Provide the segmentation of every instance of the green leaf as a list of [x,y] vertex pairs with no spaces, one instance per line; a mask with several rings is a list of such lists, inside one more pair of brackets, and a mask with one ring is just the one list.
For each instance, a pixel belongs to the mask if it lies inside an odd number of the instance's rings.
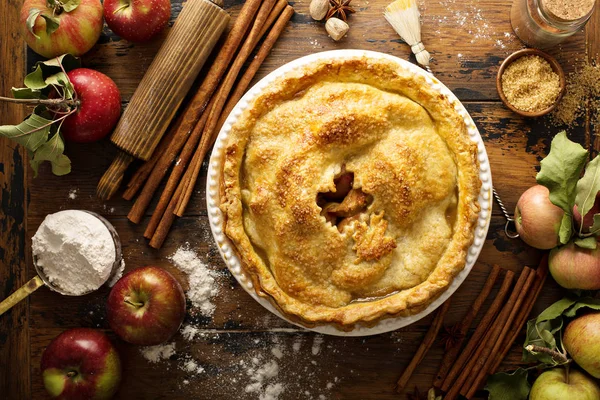
[[581,225],[581,229],[583,229],[583,217],[589,212],[593,206],[597,195],[600,190],[600,157],[596,157],[588,163],[583,177],[577,182],[575,203],[582,217]]
[[567,244],[572,236],[573,227],[572,216],[566,213],[562,216],[559,232],[559,240],[561,244]]
[[597,248],[597,241],[596,237],[592,236],[593,237],[581,238],[576,238],[574,241],[575,245],[581,248],[586,249],[593,250]]
[[45,82],[43,70],[38,64],[33,72],[29,73],[24,79],[24,83],[27,88],[34,89],[43,89],[48,86]]
[[593,223],[591,228],[590,226],[590,232],[593,234],[598,234],[596,233],[600,232],[600,214],[594,214],[593,219]]
[[600,299],[590,297],[586,297],[581,299],[565,312],[564,315],[569,318],[575,317],[578,311],[583,308],[588,308],[594,310],[600,310]]
[[580,144],[570,141],[567,137],[564,131],[556,135],[552,141],[550,153],[541,162],[541,168],[536,177],[538,183],[548,188],[550,193],[549,197],[551,202],[565,211],[568,216],[572,216],[572,209],[575,202],[577,183],[586,161],[587,156],[587,152]]
[[41,66],[44,70],[44,75],[46,76],[62,71],[60,64],[68,72],[73,69],[80,68],[81,66],[81,62],[79,58],[74,56],[70,54],[65,54],[45,61],[41,61],[35,64]]
[[36,39],[40,39],[40,37],[34,33],[34,28],[37,17],[41,14],[41,10],[40,10],[36,8],[32,8],[29,12],[28,16],[26,20],[26,26],[28,30]]
[[527,400],[531,387],[528,381],[528,371],[524,369],[520,368],[511,374],[502,372],[494,374],[488,378],[484,390],[489,391],[489,400]]
[[554,320],[559,317],[569,308],[579,300],[573,297],[566,297],[556,302],[547,308],[537,317],[536,322],[538,323],[546,321],[550,321]]
[[19,99],[38,99],[42,97],[42,92],[38,90],[27,88],[14,88],[14,86],[11,90],[13,97]]
[[59,20],[55,17],[43,14],[40,14],[41,17],[45,19],[46,23],[46,31],[47,35],[50,35],[58,29],[60,24]]
[[45,83],[48,85],[52,85],[62,87],[64,91],[66,99],[72,99],[74,92],[74,88],[68,77],[65,73],[61,71],[53,75],[52,75],[45,79]]
[[79,5],[81,0],[67,0],[62,2],[62,7],[65,12],[70,12],[76,9]]
[[9,138],[24,146],[28,150],[33,152],[48,140],[48,136],[50,131],[52,121],[36,114],[31,114],[30,116],[18,125],[8,125],[0,126],[0,134]]
[[67,156],[63,154],[64,150],[64,143],[59,133],[55,133],[52,138],[45,143],[36,150],[33,157],[30,162],[31,165],[34,171],[34,177],[36,177],[38,173],[38,166],[44,161],[50,161],[52,166],[52,172],[56,175],[61,176],[70,173],[71,169],[71,165],[70,160]]

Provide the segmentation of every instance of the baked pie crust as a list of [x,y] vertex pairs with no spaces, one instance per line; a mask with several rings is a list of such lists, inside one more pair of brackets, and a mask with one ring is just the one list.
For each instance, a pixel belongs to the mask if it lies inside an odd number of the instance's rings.
[[258,295],[266,297],[288,317],[307,326],[329,322],[349,331],[357,323],[372,325],[382,318],[419,313],[448,288],[454,277],[464,268],[480,208],[477,200],[481,185],[476,143],[470,140],[463,119],[448,100],[417,75],[388,60],[364,57],[315,62],[288,73],[271,84],[254,100],[232,127],[224,154],[220,191],[225,233],[231,239],[245,272],[252,280]]

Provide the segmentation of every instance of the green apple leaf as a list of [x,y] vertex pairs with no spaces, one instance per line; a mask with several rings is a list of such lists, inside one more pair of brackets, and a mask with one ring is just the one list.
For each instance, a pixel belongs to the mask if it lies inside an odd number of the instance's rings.
[[583,177],[577,182],[575,203],[581,215],[580,232],[584,228],[583,221],[584,216],[590,211],[594,204],[597,195],[600,190],[600,157],[596,157],[588,163]]
[[36,8],[32,8],[29,12],[28,16],[26,20],[26,26],[28,30],[36,39],[40,39],[40,37],[36,34],[35,34],[33,29],[38,16],[41,14],[41,10],[40,10]]
[[551,321],[556,319],[562,316],[565,311],[578,301],[577,297],[572,296],[568,296],[556,302],[547,308],[537,317],[536,322],[538,323],[546,321]]
[[79,5],[81,0],[66,0],[62,2],[62,7],[65,12],[70,12],[76,9]]
[[572,211],[575,201],[578,180],[585,165],[588,153],[580,144],[570,141],[567,137],[564,131],[556,135],[551,144],[551,150],[547,157],[541,161],[541,168],[536,177],[538,183],[548,188],[550,193],[549,196],[551,202],[562,209],[566,214],[561,223],[560,234],[561,243],[565,244],[570,236],[572,228]]
[[52,75],[45,79],[46,85],[49,85],[61,87],[63,89],[65,98],[69,99],[73,99],[74,92],[74,88],[71,82],[68,77],[65,73],[61,71],[53,75]]
[[50,35],[56,31],[59,27],[60,22],[59,22],[58,18],[51,16],[43,14],[40,14],[41,17],[45,19],[46,23],[46,31],[47,35]]
[[489,400],[527,400],[531,387],[528,381],[528,371],[519,367],[517,370],[512,373],[506,373],[502,372],[492,375],[488,378],[484,390],[489,391]]
[[43,117],[34,113],[18,125],[13,126],[9,125],[0,126],[0,134],[9,138],[24,146],[27,150],[34,152],[43,144],[47,141],[51,126],[53,121]]
[[32,89],[36,89],[38,90],[46,88],[48,86],[45,82],[43,71],[41,67],[37,66],[34,71],[28,74],[24,79],[24,83],[27,88]]
[[38,99],[42,97],[42,92],[39,90],[27,88],[14,88],[14,86],[11,90],[13,97],[19,99]]
[[574,240],[574,244],[579,247],[585,249],[593,250],[597,248],[597,241],[596,237],[592,236],[591,237],[583,238],[577,238]]
[[562,218],[559,230],[559,238],[560,244],[567,244],[572,236],[573,227],[572,216],[566,213],[564,213]]
[[41,66],[44,70],[44,75],[46,76],[62,71],[61,66],[68,72],[73,69],[80,68],[81,66],[81,60],[77,57],[70,54],[65,54],[45,61],[41,61],[35,64]]
[[590,233],[593,234],[598,234],[600,231],[600,214],[594,214],[593,219],[593,223],[591,227],[590,228]]
[[574,318],[579,310],[582,309],[600,310],[600,299],[590,297],[586,297],[580,299],[570,308],[564,312],[564,316],[570,318]]
[[70,173],[71,169],[71,165],[70,160],[67,156],[63,154],[64,150],[64,143],[59,133],[55,133],[52,138],[41,146],[35,151],[30,163],[34,172],[34,177],[37,177],[39,165],[44,161],[50,161],[52,166],[52,172],[56,175],[61,176]]

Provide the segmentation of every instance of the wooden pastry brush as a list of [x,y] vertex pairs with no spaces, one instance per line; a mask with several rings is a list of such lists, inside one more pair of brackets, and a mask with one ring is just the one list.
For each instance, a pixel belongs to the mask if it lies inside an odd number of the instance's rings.
[[397,0],[387,6],[384,12],[384,16],[394,29],[409,46],[414,54],[418,63],[430,72],[429,64],[431,58],[429,53],[425,48],[421,40],[421,27],[420,14],[415,0]]

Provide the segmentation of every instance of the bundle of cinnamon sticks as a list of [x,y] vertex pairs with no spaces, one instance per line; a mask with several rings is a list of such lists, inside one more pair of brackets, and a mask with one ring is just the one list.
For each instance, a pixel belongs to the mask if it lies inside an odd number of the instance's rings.
[[[537,270],[528,267],[524,268],[514,286],[515,272],[506,271],[501,285],[494,299],[465,346],[463,346],[472,324],[484,303],[489,296],[502,271],[499,266],[494,266],[477,298],[463,319],[453,330],[458,339],[445,353],[433,386],[446,393],[443,400],[455,400],[459,394],[468,399],[472,398],[477,390],[481,389],[488,376],[496,372],[522,330],[544,284],[548,273],[547,256],[544,256]],[[413,360],[404,372],[398,382],[397,391],[402,391],[408,383],[410,377],[424,356],[423,348],[427,351],[433,342],[440,328],[441,319],[447,310],[445,306],[439,313]]]
[[[150,246],[157,248],[161,247],[176,217],[183,215],[193,193],[203,161],[213,144],[226,118],[245,92],[263,62],[294,13],[293,8],[284,0],[247,0],[233,26],[198,89],[178,118],[172,125],[151,158],[134,174],[122,196],[129,201],[139,194],[128,216],[133,223],[140,223],[161,182],[173,164],[170,175],[143,236],[150,239]],[[264,37],[262,43],[246,69],[242,71],[244,64]]]

